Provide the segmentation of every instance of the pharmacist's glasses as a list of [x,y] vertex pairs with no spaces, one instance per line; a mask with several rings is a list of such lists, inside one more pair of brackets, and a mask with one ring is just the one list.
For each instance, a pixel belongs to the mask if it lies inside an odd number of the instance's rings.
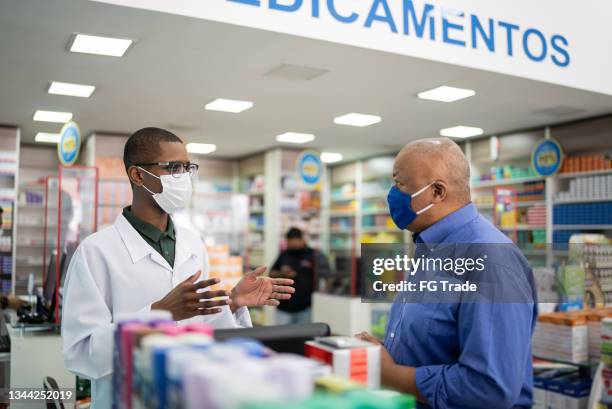
[[160,162],[158,163],[144,163],[134,164],[137,166],[158,166],[162,168],[167,170],[173,177],[178,178],[184,173],[189,173],[190,176],[194,176],[198,171],[199,165],[194,163],[188,162],[185,163],[181,162]]

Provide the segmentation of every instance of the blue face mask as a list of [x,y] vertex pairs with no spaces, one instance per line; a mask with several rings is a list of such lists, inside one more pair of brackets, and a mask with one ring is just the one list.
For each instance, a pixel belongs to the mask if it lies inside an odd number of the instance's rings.
[[418,215],[430,209],[434,204],[432,203],[420,210],[415,212],[412,208],[411,200],[422,193],[435,183],[434,181],[411,195],[403,192],[394,185],[389,191],[387,199],[391,217],[396,226],[400,229],[404,230],[416,219]]

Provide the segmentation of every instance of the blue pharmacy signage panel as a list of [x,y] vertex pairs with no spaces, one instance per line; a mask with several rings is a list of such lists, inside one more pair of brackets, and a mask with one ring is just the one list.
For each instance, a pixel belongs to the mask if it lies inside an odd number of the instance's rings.
[[553,139],[545,139],[535,144],[532,154],[532,166],[537,173],[542,176],[551,176],[557,173],[561,166],[563,158],[563,152],[559,143]]
[[57,146],[58,156],[61,164],[65,166],[70,166],[74,164],[78,158],[81,143],[81,139],[79,127],[75,122],[71,121],[64,125],[60,133],[60,139]]
[[323,170],[323,165],[318,153],[314,151],[305,151],[297,158],[297,172],[301,181],[306,184],[312,185],[320,182]]

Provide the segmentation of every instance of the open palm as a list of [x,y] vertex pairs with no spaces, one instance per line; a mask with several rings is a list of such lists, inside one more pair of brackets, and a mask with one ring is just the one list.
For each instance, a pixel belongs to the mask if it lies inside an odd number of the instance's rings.
[[267,268],[262,266],[246,274],[232,290],[231,299],[232,297],[232,306],[236,308],[244,306],[249,307],[266,305],[273,306],[277,306],[280,304],[279,300],[288,300],[295,291],[293,287],[293,280],[284,278],[272,278],[263,276]]

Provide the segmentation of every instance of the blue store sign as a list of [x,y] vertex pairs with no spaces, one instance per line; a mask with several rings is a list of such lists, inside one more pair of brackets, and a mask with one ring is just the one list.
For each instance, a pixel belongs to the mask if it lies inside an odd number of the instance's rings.
[[542,176],[551,176],[557,173],[561,166],[563,158],[563,152],[559,143],[553,139],[544,139],[536,144],[532,152],[532,166],[537,173]]
[[57,146],[59,160],[62,165],[67,166],[71,166],[76,162],[80,150],[81,140],[80,131],[78,125],[72,121],[64,125],[60,133],[60,139]]
[[314,185],[320,182],[323,170],[323,165],[318,153],[314,151],[305,151],[297,158],[297,172],[301,181],[306,184]]

